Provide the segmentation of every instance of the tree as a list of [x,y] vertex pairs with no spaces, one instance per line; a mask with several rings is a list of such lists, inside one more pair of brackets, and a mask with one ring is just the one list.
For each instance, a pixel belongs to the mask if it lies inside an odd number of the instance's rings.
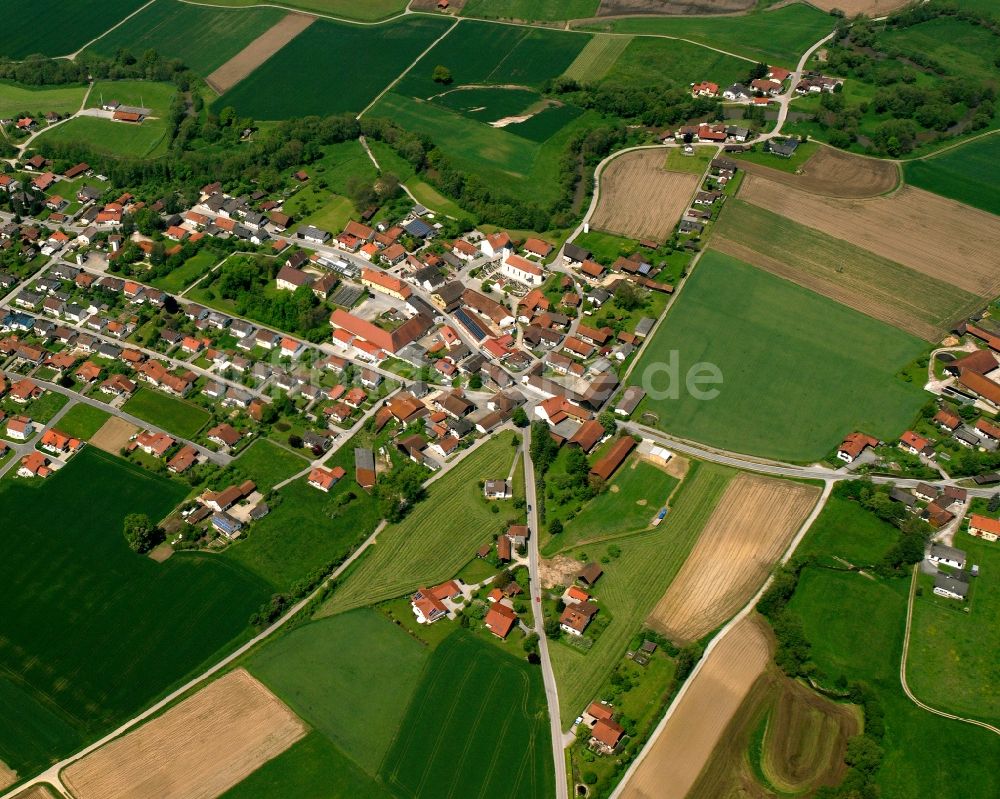
[[163,532],[154,525],[146,514],[134,513],[126,516],[123,525],[123,533],[127,543],[133,551],[141,554],[147,552],[163,539]]
[[617,421],[613,412],[605,412],[600,414],[598,420],[604,428],[606,433],[613,436],[617,431]]
[[433,81],[442,84],[450,84],[453,79],[450,69],[442,65],[436,65],[432,74]]
[[303,441],[301,437],[295,434],[291,434],[288,438],[288,444],[292,447],[297,449],[303,447]]
[[635,284],[626,280],[621,280],[615,289],[614,294],[616,304],[622,309],[626,311],[632,311],[644,305],[646,301],[646,297],[641,289]]
[[550,535],[557,535],[563,533],[563,525],[560,519],[554,519],[549,525],[549,531]]
[[544,623],[544,630],[546,637],[553,639],[558,638],[560,634],[560,624],[557,618],[547,618]]
[[528,416],[522,407],[518,407],[513,411],[512,420],[515,426],[522,428],[527,427],[529,423]]

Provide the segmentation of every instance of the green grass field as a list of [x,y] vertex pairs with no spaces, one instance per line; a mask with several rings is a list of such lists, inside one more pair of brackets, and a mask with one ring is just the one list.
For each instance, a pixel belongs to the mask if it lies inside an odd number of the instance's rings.
[[[406,8],[407,0],[365,0],[361,3],[356,0],[286,0],[280,5],[331,16],[362,21],[377,21],[400,13]],[[244,7],[258,5],[257,0],[193,0],[197,2],[205,2],[209,4],[236,7]]]
[[493,478],[506,478],[518,450],[511,445],[512,434],[504,433],[483,444],[428,488],[426,498],[414,508],[402,522],[388,527],[380,534],[373,551],[321,609],[318,615],[328,615],[394,598],[414,591],[421,585],[431,585],[452,577],[473,557],[478,547],[506,527],[506,519],[522,516],[509,501],[500,503],[500,512],[495,514],[490,511],[491,503],[485,499],[477,481]]
[[128,549],[122,534],[122,519],[130,512],[146,512],[154,521],[162,518],[184,497],[184,487],[88,446],[57,474],[44,482],[4,481],[0,486],[0,539],[5,553],[0,565],[0,599],[5,609],[4,633],[0,640],[0,759],[25,775],[38,770],[123,720],[248,634],[248,618],[271,593],[266,585],[245,571],[214,556],[179,553],[161,565]]
[[[4,21],[4,34],[0,42],[0,55],[19,60],[36,53],[54,57],[69,55],[141,7],[145,0],[109,0],[97,6],[90,0],[4,0],[0,8]],[[44,23],[44,34],[40,35],[39,22]]]
[[800,56],[812,45],[833,30],[835,20],[829,15],[807,5],[796,3],[775,10],[749,14],[744,16],[638,17],[587,24],[586,29],[609,30],[619,33],[650,34],[681,38],[736,53],[752,60],[779,64],[790,68],[795,67]]
[[348,111],[360,112],[451,24],[446,19],[419,16],[372,27],[359,26],[324,20],[318,20],[213,104],[217,110],[232,105],[240,112],[258,119],[271,120],[304,116],[310,114],[326,115]]
[[810,529],[807,537],[796,550],[796,555],[809,555],[839,557],[857,566],[870,566],[878,563],[900,536],[896,528],[880,519],[855,502],[832,495]]
[[381,774],[386,783],[401,796],[451,796],[466,799],[547,799],[554,794],[550,739],[541,674],[537,668],[514,658],[467,632],[458,630],[441,644],[431,655]]
[[[594,591],[603,612],[611,616],[611,621],[587,653],[560,642],[550,644],[549,650],[559,689],[562,720],[564,728],[595,698],[596,692],[614,665],[623,655],[631,638],[674,579],[735,472],[715,464],[693,463],[692,468],[674,499],[672,511],[660,525],[652,530],[614,541],[621,549],[621,555],[602,567],[605,572]],[[570,552],[576,558],[583,551],[591,561],[598,561],[607,553],[607,544],[593,544]]]
[[437,96],[434,102],[471,119],[489,123],[508,117],[520,115],[539,101],[540,95],[534,91],[523,89],[508,89],[496,87],[482,87],[482,88],[450,90]]
[[[167,114],[177,90],[173,84],[160,82],[139,80],[125,80],[121,81],[96,81],[87,103],[87,108],[100,108],[104,101],[117,100],[121,104],[140,106],[150,108],[155,116],[163,116]],[[118,124],[119,127],[132,127]]]
[[[784,158],[763,150],[763,146],[759,149],[754,149],[739,153],[733,153],[732,157],[738,161],[747,161],[769,167],[778,170],[795,174],[820,148],[820,144],[813,141],[806,141],[799,144],[792,156],[788,158]],[[802,98],[803,101],[810,98]]]
[[87,51],[111,57],[122,47],[138,57],[150,47],[167,59],[178,59],[204,77],[223,64],[284,17],[286,12],[276,8],[255,8],[232,10],[205,7],[168,0],[159,0],[95,43]]
[[594,16],[600,0],[468,0],[462,10],[463,16],[526,21],[553,21],[577,19]]
[[233,466],[243,472],[257,484],[259,490],[266,492],[275,485],[308,467],[310,463],[297,453],[266,439],[258,439],[245,449],[234,462]]
[[666,164],[666,169],[677,172],[686,172],[701,175],[705,173],[711,161],[715,156],[716,149],[712,147],[695,147],[693,155],[684,154],[680,149],[676,148],[667,151]]
[[702,80],[711,80],[722,87],[746,78],[750,65],[744,60],[720,53],[690,42],[651,37],[634,37],[603,78],[604,82],[642,86],[667,82],[686,87],[691,83]]
[[75,113],[81,106],[86,90],[85,86],[28,87],[2,80],[0,84],[0,115],[10,117],[24,113],[36,115],[51,111],[62,114]]
[[381,167],[383,172],[394,174],[404,182],[421,204],[434,211],[457,218],[463,214],[462,209],[452,200],[441,194],[438,190],[415,175],[412,166],[387,145],[373,140],[368,143]]
[[[823,457],[846,433],[859,429],[884,439],[892,439],[904,430],[926,398],[922,389],[894,378],[897,371],[920,355],[925,346],[918,339],[728,256],[708,250],[692,274],[679,301],[675,303],[632,373],[631,383],[668,394],[673,379],[663,371],[672,357],[678,362],[677,399],[646,397],[639,411],[656,414],[660,427],[684,437],[730,450],[795,461],[812,461]],[[712,363],[721,371],[723,384],[703,386],[720,392],[714,399],[698,399],[686,389],[685,376],[696,364]]]
[[983,139],[968,143],[935,157],[905,162],[903,169],[906,182],[923,189],[942,195],[996,214],[1000,214],[1000,141],[1000,135],[993,135]]
[[889,45],[902,54],[916,54],[929,57],[946,66],[949,74],[966,76],[978,80],[996,80],[996,68],[990,59],[996,56],[996,41],[993,34],[986,28],[950,17],[940,17],[903,28],[888,28],[879,34],[879,42]]
[[[374,610],[360,609],[346,614],[309,623],[269,644],[250,659],[246,667],[314,728],[322,732],[369,774],[375,777],[397,732],[411,697],[416,689],[427,654],[427,648]],[[378,690],[358,691],[360,685],[378,686]]]
[[141,387],[122,407],[123,411],[180,437],[191,439],[200,431],[211,418],[209,413],[204,409],[185,400],[149,388]]
[[87,440],[95,434],[112,415],[108,412],[82,403],[78,403],[63,415],[56,426],[56,428],[67,435],[83,440]]
[[[933,577],[921,575],[918,583],[923,595],[915,597],[907,671],[910,687],[917,697],[938,709],[995,723],[1000,719],[1000,683],[997,679],[997,654],[1000,649],[1000,633],[996,621],[1000,606],[1000,547],[967,535],[956,535],[955,545],[967,552],[969,563],[980,565],[980,576],[974,579],[969,603],[962,603],[933,595]],[[970,613],[964,612],[963,604],[968,606]]]
[[157,119],[147,120],[138,126],[95,117],[76,117],[43,132],[32,144],[33,149],[44,148],[47,143],[84,144],[99,154],[114,157],[153,158],[165,155],[168,146],[166,121]]
[[206,273],[217,263],[222,259],[220,255],[208,249],[202,249],[178,268],[161,277],[151,281],[153,285],[167,292],[178,294]]
[[598,81],[605,76],[626,49],[631,41],[631,37],[599,34],[592,37],[590,41],[566,70],[564,74],[582,83],[589,83]]

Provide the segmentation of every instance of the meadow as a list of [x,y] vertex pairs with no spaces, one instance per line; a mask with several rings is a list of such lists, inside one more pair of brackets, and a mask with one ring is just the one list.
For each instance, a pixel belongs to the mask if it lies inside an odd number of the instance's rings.
[[596,14],[600,0],[467,0],[462,10],[463,16],[530,21],[555,21],[590,17]]
[[55,428],[67,435],[83,440],[87,440],[97,432],[112,415],[108,412],[81,402],[75,405],[61,417]]
[[807,536],[796,550],[795,555],[840,558],[861,567],[876,565],[899,538],[899,532],[894,526],[881,520],[856,502],[832,494],[811,527]]
[[546,799],[554,794],[549,727],[540,670],[461,629],[442,642],[431,655],[381,774],[386,783],[402,796],[460,796],[469,799]]
[[[147,107],[152,111],[154,116],[165,117],[178,90],[173,84],[162,82],[139,80],[125,80],[121,81],[96,81],[87,102],[87,108],[100,108],[105,101],[117,100],[121,104]],[[117,127],[144,127],[146,123],[136,126],[118,124]]]
[[[0,8],[4,21],[4,34],[0,42],[0,55],[18,60],[35,53],[53,57],[69,55],[143,5],[144,0],[108,0],[96,6],[91,0],[4,0]],[[44,19],[44,33],[40,36],[39,23]]]
[[[601,567],[606,571],[594,591],[603,613],[611,617],[611,621],[586,653],[563,643],[550,643],[549,651],[559,690],[562,721],[565,728],[594,699],[595,693],[614,665],[623,655],[630,641],[680,570],[735,472],[724,467],[706,463],[693,463],[687,477],[674,497],[672,511],[657,528],[614,541],[621,553]],[[599,561],[608,553],[608,543],[583,546],[567,553],[578,560],[581,552],[591,561]]]
[[[417,687],[427,653],[423,645],[374,610],[361,609],[303,625],[264,647],[247,662],[246,667],[309,724],[324,734],[371,776],[376,776],[397,731],[410,699]],[[360,685],[379,686],[377,691],[358,691]]]
[[35,115],[43,115],[50,111],[62,114],[74,113],[81,107],[86,91],[84,86],[29,87],[6,81],[0,81],[0,116],[11,117],[24,113]]
[[669,82],[677,86],[687,87],[690,83],[709,79],[723,87],[739,80],[745,80],[751,65],[745,61],[689,42],[653,37],[635,37],[629,43],[622,54],[605,74],[602,82],[640,86]]
[[147,120],[139,125],[116,122],[102,118],[81,116],[71,119],[43,132],[32,145],[43,146],[47,142],[66,144],[84,144],[94,152],[111,157],[156,158],[165,154],[168,147],[166,121],[158,119]]
[[372,140],[368,143],[383,172],[393,174],[400,178],[421,204],[435,212],[440,213],[457,218],[463,214],[462,209],[452,200],[441,194],[438,190],[415,175],[412,165],[400,156],[390,147],[384,143]]
[[201,250],[189,259],[181,266],[165,275],[152,280],[152,284],[161,289],[170,293],[178,294],[205,274],[217,263],[221,260],[221,256],[207,248]]
[[735,53],[753,61],[761,61],[793,68],[802,54],[812,45],[834,29],[834,18],[806,4],[794,3],[774,10],[735,16],[649,17],[625,18],[608,22],[587,23],[584,27],[589,30],[608,30],[618,33],[658,35],[683,39]]
[[[280,5],[331,16],[362,21],[378,21],[400,13],[406,8],[407,0],[366,0],[360,3],[356,0],[286,0]],[[212,5],[230,6],[236,8],[260,5],[256,0],[193,0],[197,2],[208,2]]]
[[992,135],[981,140],[970,142],[934,157],[904,162],[903,169],[906,182],[918,187],[995,214],[1000,214],[1000,135]]
[[206,76],[223,64],[280,20],[287,13],[277,8],[251,8],[240,10],[229,10],[168,0],[159,0],[89,47],[88,50],[112,58],[120,48],[127,50],[137,57],[148,49],[153,49],[166,59],[178,59],[201,76]]
[[[893,439],[908,425],[926,398],[922,389],[895,379],[898,370],[921,354],[925,345],[918,339],[740,261],[709,250],[689,278],[681,301],[674,305],[632,373],[631,382],[662,393],[677,389],[678,399],[646,397],[639,411],[654,415],[660,427],[685,438],[737,452],[801,462],[821,459],[846,433],[860,429],[883,439]],[[701,386],[719,391],[713,399],[698,399],[681,384],[693,366],[713,363],[722,374],[722,383]],[[665,370],[672,359],[679,365],[676,382]]]
[[349,111],[360,112],[408,66],[450,23],[445,19],[419,16],[372,27],[360,26],[319,19],[213,104],[217,110],[232,105],[242,114],[265,120],[299,117],[311,114],[326,115]]
[[309,461],[287,448],[266,439],[259,439],[249,445],[234,462],[233,466],[241,471],[256,483],[260,491],[267,492],[276,484],[309,467]]
[[61,471],[44,482],[6,481],[0,486],[0,537],[4,544],[0,598],[5,609],[4,635],[0,640],[0,759],[23,773],[34,772],[121,721],[248,634],[248,618],[270,594],[269,587],[244,570],[212,556],[179,553],[160,565],[129,550],[121,533],[126,514],[141,511],[157,522],[184,497],[184,487],[88,446]]
[[427,488],[427,497],[414,507],[402,522],[386,527],[380,534],[373,550],[320,610],[319,615],[328,615],[394,598],[414,591],[421,585],[431,585],[453,577],[474,555],[477,548],[496,534],[506,529],[509,519],[524,517],[509,501],[499,503],[500,513],[491,513],[492,502],[485,500],[479,481],[494,478],[506,477],[519,450],[511,445],[512,433],[504,433],[483,444]]
[[191,439],[200,431],[211,418],[208,411],[187,401],[149,388],[141,387],[122,407],[123,411],[182,438]]

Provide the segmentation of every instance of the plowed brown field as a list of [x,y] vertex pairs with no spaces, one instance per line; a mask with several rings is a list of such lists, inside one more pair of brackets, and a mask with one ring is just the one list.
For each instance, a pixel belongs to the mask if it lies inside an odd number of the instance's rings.
[[708,655],[661,731],[646,751],[636,770],[622,790],[622,799],[685,799],[751,688],[766,668],[771,658],[770,640],[757,621],[746,617],[731,628]]
[[98,448],[117,456],[121,449],[128,444],[131,437],[138,432],[138,428],[129,422],[118,417],[112,416],[104,424],[91,438],[90,443]]
[[214,799],[242,780],[262,765],[288,748],[307,732],[304,723],[265,687],[241,668],[221,678],[145,725],[72,764],[63,772],[63,781],[77,799]]
[[218,93],[222,94],[245,78],[258,67],[312,24],[317,18],[306,14],[290,13],[261,35],[206,78],[207,83]]
[[854,155],[831,147],[822,147],[803,164],[799,173],[790,173],[748,161],[738,161],[739,165],[748,173],[809,192],[837,198],[865,198],[879,196],[895,189],[901,180],[897,163]]
[[661,242],[667,238],[687,207],[700,181],[700,176],[689,173],[672,172],[664,169],[666,154],[662,149],[632,151],[611,161],[601,174],[599,201],[590,223],[593,228],[637,239],[650,238]]
[[891,196],[852,200],[823,197],[754,175],[747,175],[740,190],[740,198],[930,276],[944,281],[984,298],[992,298],[1000,294],[1000,269],[996,264],[997,243],[1000,239],[1000,217],[907,185]]
[[759,589],[814,505],[820,493],[819,488],[770,478],[742,474],[730,483],[701,533],[693,550],[648,619],[649,624],[676,642],[685,643],[701,638],[735,614]]

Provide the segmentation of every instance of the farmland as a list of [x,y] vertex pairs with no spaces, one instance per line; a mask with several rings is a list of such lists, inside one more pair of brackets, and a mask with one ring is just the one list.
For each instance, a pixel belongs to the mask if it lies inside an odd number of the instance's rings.
[[541,674],[536,668],[463,631],[456,631],[432,652],[381,774],[386,783],[403,796],[417,796],[428,790],[439,796],[461,796],[470,799],[546,799],[554,793],[549,732]]
[[740,609],[763,584],[816,502],[818,489],[796,483],[742,474],[730,483],[680,571],[650,615],[649,623],[680,645],[699,639],[723,623]]
[[[3,5],[4,35],[0,44],[0,56],[16,59],[39,53],[48,56],[64,56],[74,52],[143,5],[143,0],[108,0],[96,8],[90,0],[7,0]],[[43,35],[39,35],[38,20],[47,20]]]
[[815,0],[815,6],[827,12],[837,9],[843,12],[846,16],[851,17],[861,14],[873,17],[881,17],[907,4],[907,0]]
[[0,595],[7,613],[0,653],[5,676],[0,683],[0,759],[24,773],[35,771],[135,711],[248,632],[247,619],[271,593],[266,585],[244,570],[213,557],[180,552],[162,565],[129,551],[122,535],[122,519],[130,512],[145,512],[154,522],[164,517],[184,495],[184,488],[89,446],[55,476],[37,484],[6,480],[0,488],[1,535],[5,543]]
[[122,407],[123,411],[180,437],[191,439],[199,432],[210,419],[209,413],[201,407],[186,401],[149,388],[140,388]]
[[593,37],[566,70],[564,74],[569,77],[582,83],[595,82],[604,77],[627,48],[631,38],[627,36],[615,36],[599,34]]
[[372,551],[320,611],[320,615],[328,615],[393,598],[414,591],[422,584],[431,584],[451,577],[472,558],[478,546],[506,528],[509,519],[521,516],[509,503],[502,503],[500,514],[491,513],[491,502],[484,498],[479,481],[496,477],[506,477],[518,451],[511,443],[512,435],[506,432],[484,443],[441,478],[428,486],[426,498],[414,508],[402,522],[388,527],[380,534]]
[[968,143],[931,158],[908,161],[903,166],[906,181],[915,186],[995,214],[1000,214],[1000,135],[993,135],[982,140]]
[[692,680],[687,691],[622,792],[623,799],[641,799],[655,795],[660,799],[685,799],[732,719],[735,716],[754,683],[764,672],[770,660],[770,642],[758,621],[747,618],[733,626],[706,659],[700,671]]
[[699,176],[688,172],[672,172],[664,169],[665,153],[660,149],[632,151],[616,158],[602,170],[599,201],[591,220],[591,227],[632,238],[662,241],[668,237],[688,205],[700,180]]
[[258,767],[283,751],[305,735],[305,725],[261,684],[242,669],[230,673],[200,690],[152,721],[79,760],[66,769],[62,779],[78,799],[104,799],[109,796],[140,796],[154,790],[158,799],[185,799],[214,797],[241,781]]
[[[401,13],[406,7],[406,0],[366,0],[362,3],[352,0],[286,0],[280,4],[287,7],[336,17],[361,21],[377,21]],[[260,5],[256,0],[211,0],[210,5],[230,6],[235,8]]]
[[[364,27],[320,19],[215,102],[216,109],[232,105],[240,112],[258,119],[273,120],[314,114],[325,115],[346,111],[361,111],[413,61],[450,24],[447,20],[428,17],[413,17],[373,27]],[[350,73],[359,77],[349,81],[330,80],[330,76]],[[290,84],[288,78],[292,69],[297,77]]]
[[307,468],[310,464],[307,460],[291,450],[265,439],[261,439],[254,442],[241,453],[233,465],[256,483],[260,491],[267,492],[276,484]]
[[57,424],[57,429],[67,435],[84,440],[89,440],[104,424],[110,417],[110,413],[83,403],[78,403],[63,415]]
[[227,91],[251,74],[254,70],[299,36],[305,30],[314,23],[317,18],[302,14],[288,14],[267,30],[259,35],[232,57],[207,76],[206,81],[211,88],[220,94]]
[[86,90],[85,86],[28,87],[4,81],[0,85],[0,116],[10,117],[24,113],[35,115],[43,115],[50,111],[62,114],[75,113],[81,106]]
[[[616,541],[621,553],[604,567],[605,573],[596,591],[602,610],[611,616],[611,621],[586,654],[561,642],[550,646],[550,654],[560,693],[560,708],[565,726],[594,698],[594,694],[627,647],[629,641],[678,573],[735,472],[712,464],[698,463],[693,465],[672,501],[673,509],[658,527]],[[591,544],[570,552],[577,559],[584,553],[590,561],[599,561],[608,551],[608,544]]]
[[84,144],[99,154],[116,157],[153,158],[165,155],[168,146],[166,122],[162,120],[147,120],[140,125],[133,125],[96,117],[80,116],[59,124],[43,132],[33,144],[42,147],[47,143],[74,144]]
[[[269,644],[250,659],[246,667],[313,727],[323,733],[368,773],[375,776],[392,741],[411,697],[417,686],[427,652],[420,643],[373,610],[361,609],[304,625]],[[379,691],[358,692],[357,687],[362,684],[379,685]]]
[[746,80],[749,64],[742,60],[689,42],[662,38],[637,36],[632,38],[622,54],[605,74],[603,82],[641,86],[659,83],[668,83],[686,88],[690,83],[708,78],[722,86],[738,80]]
[[[847,432],[860,429],[885,439],[899,435],[925,400],[921,389],[898,380],[893,375],[922,352],[924,345],[917,339],[728,256],[708,250],[685,285],[683,302],[674,305],[633,371],[632,382],[666,392],[669,375],[662,371],[675,350],[680,379],[695,363],[715,363],[724,377],[717,396],[706,403],[677,386],[681,396],[674,400],[647,397],[639,410],[654,415],[660,426],[685,437],[730,450],[797,461],[821,459]],[[860,395],[867,399],[861,404],[852,399]],[[704,330],[716,331],[710,338],[703,335]]]
[[463,15],[468,16],[526,21],[554,21],[589,17],[595,14],[599,5],[599,0],[466,0],[463,10]]
[[202,76],[206,76],[275,24],[285,13],[277,8],[254,8],[235,11],[168,0],[158,0],[122,25],[95,42],[87,51],[111,57],[122,47],[138,57],[150,47],[167,59],[178,59]]
[[[988,299],[1000,294],[1000,275],[988,264],[1000,235],[1000,218],[910,186],[904,188],[890,196],[859,200],[843,200],[817,196],[763,179],[756,175],[748,175],[741,186],[739,198],[754,204],[913,269],[931,277],[951,283],[968,292]],[[962,236],[954,235],[960,228]]]
[[[746,171],[803,190],[830,197],[851,198],[874,197],[891,191],[897,187],[900,178],[898,165],[892,162],[862,157],[826,146],[808,147],[814,142],[806,142],[798,147],[793,157],[786,159],[768,153],[753,151],[734,155]],[[800,152],[804,154],[812,153],[802,163],[796,162]],[[795,170],[789,171],[783,168],[792,164]]]
[[748,262],[778,276],[837,301],[848,307],[929,341],[937,341],[960,320],[981,306],[981,298],[946,281],[924,274],[837,238],[738,199],[731,199],[721,215],[713,242],[715,249]]

